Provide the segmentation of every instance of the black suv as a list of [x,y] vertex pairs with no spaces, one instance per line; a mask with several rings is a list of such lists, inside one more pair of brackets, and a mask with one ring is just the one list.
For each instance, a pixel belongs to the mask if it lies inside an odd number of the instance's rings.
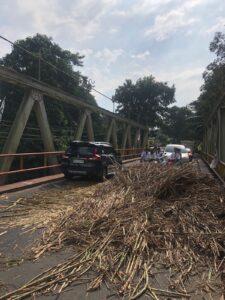
[[110,143],[102,142],[90,142],[72,141],[69,148],[68,148],[63,156],[61,166],[62,164],[62,171],[67,179],[69,179],[76,175],[81,176],[86,176],[93,177],[101,181],[105,179],[107,175],[115,173],[115,168],[121,165],[122,161],[120,156],[113,148]]

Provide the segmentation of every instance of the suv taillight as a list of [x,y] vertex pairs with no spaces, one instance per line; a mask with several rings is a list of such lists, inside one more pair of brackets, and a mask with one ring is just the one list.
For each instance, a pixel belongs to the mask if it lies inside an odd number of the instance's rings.
[[95,154],[94,156],[93,154],[92,160],[101,160],[101,156],[97,154]]
[[93,150],[93,156],[89,159],[92,160],[101,160],[101,157],[98,153],[97,155],[97,150],[95,147]]

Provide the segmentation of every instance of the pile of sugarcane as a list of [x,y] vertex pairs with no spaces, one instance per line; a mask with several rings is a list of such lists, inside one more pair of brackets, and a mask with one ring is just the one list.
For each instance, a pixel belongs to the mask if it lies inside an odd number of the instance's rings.
[[[91,291],[100,288],[103,283],[111,286],[122,297],[129,299],[136,299],[145,294],[154,299],[174,298],[189,299],[192,293],[198,291],[221,294],[223,290],[223,283],[220,278],[225,266],[224,260],[225,244],[225,215],[224,192],[218,183],[206,175],[199,173],[189,165],[174,167],[169,167],[144,164],[128,168],[120,172],[111,180],[99,185],[93,197],[84,198],[74,204],[73,209],[69,215],[62,216],[45,231],[41,240],[36,243],[32,250],[36,259],[48,251],[56,251],[68,245],[74,246],[75,256],[56,266],[40,274],[19,289],[4,296],[0,299],[16,299],[41,292],[52,291],[60,292],[73,282],[80,282],[85,274],[90,274],[87,290]],[[167,275],[167,282],[162,286],[155,280],[155,276],[159,270]],[[198,276],[199,281],[191,281],[192,276]]]
[[73,211],[74,202],[79,199],[81,195],[86,197],[93,194],[96,185],[91,185],[86,182],[81,182],[75,189],[72,181],[71,183],[63,187],[63,189],[57,188],[50,190],[39,192],[27,197],[21,197],[17,199],[13,199],[10,201],[2,201],[3,205],[0,204],[0,236],[7,232],[9,228],[13,228],[20,227],[24,231],[34,231],[41,228],[51,226],[51,223],[57,222],[61,217],[66,215]]

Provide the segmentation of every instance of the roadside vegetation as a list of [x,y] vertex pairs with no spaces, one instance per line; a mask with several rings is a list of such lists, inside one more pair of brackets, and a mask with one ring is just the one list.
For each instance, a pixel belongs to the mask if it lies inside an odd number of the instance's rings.
[[[201,88],[201,95],[188,106],[182,107],[175,106],[175,85],[169,86],[167,82],[157,81],[152,75],[141,77],[135,82],[126,78],[123,83],[116,89],[112,99],[117,104],[116,113],[145,125],[149,127],[150,135],[160,143],[174,142],[178,143],[182,140],[195,140],[201,141],[204,125],[213,107],[224,96],[225,62],[225,33],[217,32],[209,47],[210,51],[216,54],[215,60],[208,65],[203,75],[204,83]],[[83,64],[84,56],[63,49],[50,38],[45,35],[38,34],[34,36],[15,42],[10,53],[0,59],[0,65],[11,68],[19,72],[33,77],[50,85],[61,89],[92,105],[97,105],[95,98],[91,93],[93,87],[90,80],[78,70]],[[65,149],[69,142],[74,139],[80,113],[79,109],[70,105],[45,97],[45,103],[49,121],[56,149],[60,150]],[[22,99],[24,91],[9,84],[1,82],[0,97],[2,102],[0,106],[2,111],[4,101],[4,111],[2,117],[0,131],[0,149],[2,149],[11,125]],[[43,150],[40,134],[34,114],[32,114],[26,128],[19,147],[18,152],[26,152],[28,148],[30,152]],[[94,114],[93,119],[94,127],[97,131],[95,138],[101,140],[105,138],[103,133],[106,129],[106,123],[102,117]]]
[[197,100],[192,103],[194,105],[196,112],[196,119],[195,123],[196,125],[197,133],[200,138],[203,134],[204,125],[210,116],[211,112],[218,102],[222,100],[225,104],[225,83],[224,85],[225,79],[225,34],[221,32],[217,32],[214,37],[213,41],[210,44],[209,48],[211,52],[215,53],[216,57],[213,62],[209,64],[203,74],[204,83],[201,88],[201,93]]

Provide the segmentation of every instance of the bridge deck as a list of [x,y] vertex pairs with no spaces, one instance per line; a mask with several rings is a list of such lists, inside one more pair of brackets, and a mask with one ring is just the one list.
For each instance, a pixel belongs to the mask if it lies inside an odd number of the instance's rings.
[[[26,261],[20,264],[20,257],[25,255],[29,250],[30,245],[39,237],[42,231],[41,227],[36,231],[22,231],[22,227],[17,227],[5,229],[1,235],[0,246],[0,276],[2,283],[6,284],[7,288],[3,286],[0,290],[0,295],[6,293],[6,288],[11,290],[19,287],[31,278],[35,276],[44,270],[58,264],[74,254],[74,249],[71,247],[66,248],[61,251],[39,258],[36,262],[30,261]],[[51,207],[53,206],[60,211],[64,204],[66,204],[69,208],[70,202],[74,200],[68,197],[68,202],[63,204],[61,200],[63,193],[71,191],[73,189],[80,193],[86,194],[97,187],[98,183],[94,182],[74,180],[70,181],[61,180],[41,187],[36,187],[10,194],[8,194],[8,198],[0,195],[0,207],[8,203],[9,205],[15,203],[15,199],[26,199],[29,206],[34,206],[38,212],[41,201],[44,200],[47,193],[52,194],[50,203],[45,203],[43,213],[47,213],[51,214]],[[110,296],[114,293],[105,287],[89,294],[86,291],[86,284],[84,280],[84,283],[78,286],[74,285],[65,290],[63,294],[55,296],[51,295],[46,295],[38,297],[37,299],[49,300],[54,299],[70,300],[68,299],[81,300],[96,300],[105,299],[109,296],[111,300],[120,299],[117,295]],[[164,272],[159,272],[155,279],[159,282],[161,287],[165,286],[169,270],[164,270]],[[211,173],[205,165],[203,161],[199,160],[198,165],[203,173]],[[9,264],[15,264],[8,268],[4,269],[2,261],[6,261],[9,257]],[[202,299],[202,297],[195,296],[195,299]],[[30,216],[31,220],[33,216],[31,210]],[[146,296],[143,296],[139,299],[146,299]],[[0,230],[2,226],[0,221]],[[33,199],[36,199],[33,204]]]
[[[10,184],[0,186],[0,195],[5,193],[9,193],[24,189],[29,188],[47,183],[56,181],[60,180],[64,178],[64,176],[61,172],[60,174],[45,176],[44,176],[40,178],[33,179]],[[131,164],[131,163],[139,160],[139,158],[131,158],[133,159],[128,159],[124,161],[123,160],[123,164]]]
[[40,178],[33,179],[19,182],[0,186],[0,194],[14,192],[23,189],[32,187],[43,184],[43,183],[47,183],[59,180],[65,177],[64,176],[62,173],[59,174],[47,176],[44,176]]

